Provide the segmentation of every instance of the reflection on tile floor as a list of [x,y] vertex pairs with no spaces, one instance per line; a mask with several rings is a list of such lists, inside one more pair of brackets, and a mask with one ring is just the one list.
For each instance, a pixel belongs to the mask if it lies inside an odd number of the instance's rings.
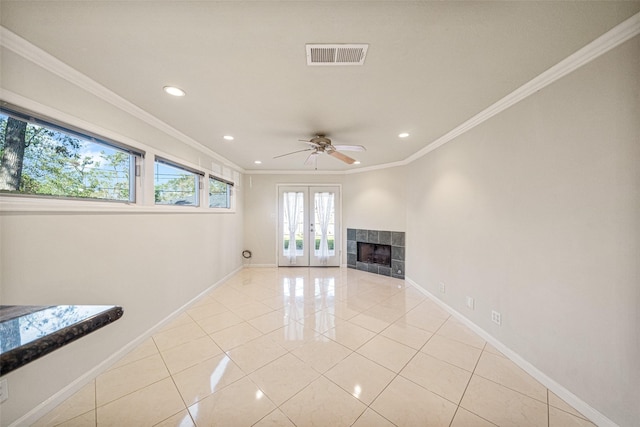
[[332,268],[265,268],[243,270],[196,303],[108,370],[37,422],[37,426],[427,426],[590,426],[594,425],[434,303],[403,281],[350,269]]

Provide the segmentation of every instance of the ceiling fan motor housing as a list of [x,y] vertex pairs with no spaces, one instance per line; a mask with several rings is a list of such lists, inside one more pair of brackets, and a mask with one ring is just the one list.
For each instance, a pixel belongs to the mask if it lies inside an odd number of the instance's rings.
[[331,140],[323,135],[317,135],[317,136],[311,139],[310,142],[319,146],[318,147],[322,152],[326,148],[330,148],[332,147]]

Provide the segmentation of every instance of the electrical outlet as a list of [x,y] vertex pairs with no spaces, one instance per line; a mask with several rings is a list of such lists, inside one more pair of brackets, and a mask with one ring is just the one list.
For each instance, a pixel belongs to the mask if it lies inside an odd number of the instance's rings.
[[475,303],[474,298],[467,296],[466,299],[466,305],[469,309],[474,310],[475,306]]
[[7,379],[3,379],[1,380],[0,381],[0,402],[3,402],[8,399],[9,395],[8,394],[8,386]]
[[501,325],[501,315],[500,313],[496,311],[492,311],[491,318],[493,322],[499,325]]
[[445,284],[442,282],[440,282],[439,287],[441,293],[445,293]]

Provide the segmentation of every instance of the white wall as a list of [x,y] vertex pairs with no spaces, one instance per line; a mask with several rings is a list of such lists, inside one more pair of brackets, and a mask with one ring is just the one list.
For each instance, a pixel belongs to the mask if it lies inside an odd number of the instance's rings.
[[[10,398],[0,405],[0,424],[5,427],[51,399],[57,400],[80,380],[91,380],[90,374],[111,356],[147,332],[168,316],[202,292],[242,266],[243,200],[243,179],[238,172],[236,213],[217,214],[206,211],[194,214],[196,208],[186,207],[170,212],[153,209],[153,194],[145,200],[150,208],[122,207],[120,211],[131,208],[129,212],[100,212],[90,208],[69,212],[45,206],[41,211],[29,213],[0,208],[0,302],[7,305],[106,304],[122,305],[125,314],[120,320],[6,375]],[[158,150],[174,159],[210,170],[216,166],[229,170],[210,153],[186,144],[42,69],[2,49],[2,95],[25,108],[36,108],[36,113],[57,115],[56,119],[66,118],[81,129],[87,123],[93,132],[107,131],[112,139],[125,138],[123,142],[140,146],[147,150]],[[154,161],[150,154],[146,161]]]
[[405,167],[395,167],[368,172],[346,175],[343,193],[343,227],[352,228],[397,231],[405,231],[406,225],[406,204]]
[[[640,285],[640,37],[635,38],[408,166],[407,184],[407,277],[433,293],[571,392],[621,426],[637,425],[640,415]],[[491,309],[502,313],[502,327],[490,322]],[[476,298],[475,312],[464,307],[465,295]],[[438,293],[438,282],[446,283],[447,294]]]
[[144,214],[136,215],[114,214],[28,214],[0,216],[2,272],[2,304],[19,305],[114,304],[124,307],[124,316],[113,324],[93,333],[7,375],[11,398],[1,405],[2,425],[6,425],[27,412],[140,336],[197,295],[240,266],[241,214]]
[[[342,235],[346,236],[346,228],[359,228],[404,231],[406,214],[404,181],[405,181],[403,168],[397,167],[362,173],[345,175],[327,174],[263,174],[247,175],[245,179],[245,221],[244,226],[245,248],[251,250],[253,256],[248,265],[276,265],[276,237],[278,208],[276,188],[278,184],[342,184]],[[346,237],[342,243],[343,257],[342,264],[346,264]]]
[[[407,167],[349,175],[252,175],[245,178],[238,197],[238,213],[226,215],[153,213],[126,214],[74,213],[0,214],[0,296],[3,304],[112,303],[125,306],[123,319],[8,375],[11,398],[0,407],[4,426],[91,369],[194,296],[241,265],[240,250],[253,250],[253,264],[275,264],[276,183],[337,183],[343,185],[343,226],[407,231],[407,276],[435,294],[438,281],[448,284],[443,300],[551,377],[621,426],[633,425],[640,417],[636,396],[640,395],[639,341],[640,177],[639,41],[637,37]],[[72,85],[2,51],[2,88],[194,163],[206,165],[216,160],[163,134]],[[503,313],[503,327],[495,327],[488,318],[492,308]],[[463,305],[466,294],[476,298],[476,311],[467,311]]]
[[245,176],[244,201],[245,206],[244,225],[244,248],[253,251],[251,260],[245,260],[245,264],[252,266],[276,265],[277,229],[278,221],[277,184],[343,184],[343,175],[326,174],[249,174]]

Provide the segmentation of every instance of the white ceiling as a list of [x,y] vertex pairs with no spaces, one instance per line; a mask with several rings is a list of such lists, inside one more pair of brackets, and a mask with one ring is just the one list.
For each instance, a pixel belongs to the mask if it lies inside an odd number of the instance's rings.
[[[359,166],[349,166],[329,156],[320,156],[318,170],[344,171],[402,161],[640,10],[640,2],[551,2],[303,1],[299,2],[243,1],[1,1],[0,24],[193,139],[247,170],[313,170],[304,164],[306,152],[273,160],[273,156],[306,148],[299,140],[324,132],[337,144],[362,144],[368,148],[364,153],[348,153],[362,162]],[[307,67],[305,48],[306,43],[366,43],[370,46],[364,66]],[[169,97],[161,90],[164,85],[178,85],[188,93],[184,98]],[[399,132],[410,132],[410,138],[398,139]],[[223,141],[223,135],[234,135],[233,142]]]

